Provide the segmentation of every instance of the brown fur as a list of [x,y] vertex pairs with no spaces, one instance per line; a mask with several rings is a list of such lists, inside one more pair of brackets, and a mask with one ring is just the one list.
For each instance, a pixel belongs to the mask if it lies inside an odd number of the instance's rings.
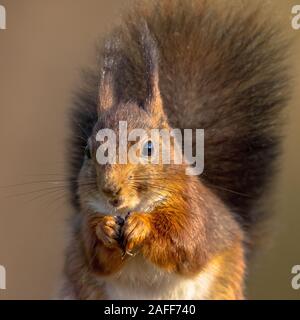
[[[277,141],[274,131],[280,109],[286,100],[285,89],[286,81],[281,50],[271,45],[275,31],[258,21],[256,11],[245,15],[240,11],[220,17],[205,0],[186,1],[166,0],[150,2],[145,6],[138,6],[121,27],[116,29],[102,49],[100,57],[101,71],[93,80],[93,92],[86,93],[78,104],[85,107],[75,113],[75,121],[81,121],[88,130],[88,146],[91,155],[90,159],[77,154],[72,170],[71,189],[74,195],[73,202],[80,213],[74,216],[71,239],[67,254],[65,273],[67,281],[61,296],[82,299],[107,299],[109,295],[106,284],[114,278],[131,288],[135,284],[124,278],[124,271],[130,265],[144,261],[148,262],[158,270],[183,279],[197,279],[201,277],[212,279],[203,298],[210,299],[243,299],[245,268],[245,242],[249,242],[249,228],[253,226],[260,211],[253,210],[272,170],[271,160],[275,157]],[[113,129],[118,135],[119,121],[128,121],[128,131],[137,128],[150,129],[193,128],[202,128],[206,129],[205,152],[205,173],[199,178],[185,175],[186,165],[164,164],[130,164],[98,165],[96,158],[96,151],[99,145],[95,138],[98,131],[103,128]],[[117,208],[109,207],[112,212],[103,212],[94,205],[104,202],[110,204],[117,201]],[[122,227],[118,222],[117,215],[125,216],[130,212]],[[148,289],[146,282],[141,281],[141,286],[145,285],[145,291],[155,289]],[[72,145],[86,147],[78,141]],[[177,152],[172,143],[172,153]],[[80,148],[75,151],[83,153]]]

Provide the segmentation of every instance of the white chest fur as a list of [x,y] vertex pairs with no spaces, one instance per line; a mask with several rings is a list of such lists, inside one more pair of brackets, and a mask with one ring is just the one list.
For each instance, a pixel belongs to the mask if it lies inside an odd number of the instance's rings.
[[118,274],[105,280],[105,286],[106,294],[109,299],[116,299],[163,300],[180,299],[184,300],[191,299],[208,299],[214,280],[215,275],[214,272],[205,271],[193,278],[187,278],[177,275],[168,273],[158,268],[149,262],[148,262],[141,256],[136,256],[130,260]]
[[[203,271],[197,276],[190,278],[168,273],[145,260],[140,254],[128,260],[120,272],[104,280],[103,278],[99,279],[102,288],[104,286],[106,295],[109,299],[140,300],[174,300],[179,299],[183,300],[194,299],[208,299],[213,285],[217,270],[209,268]],[[107,214],[113,214],[105,202],[98,199],[90,202],[90,206],[93,210]]]

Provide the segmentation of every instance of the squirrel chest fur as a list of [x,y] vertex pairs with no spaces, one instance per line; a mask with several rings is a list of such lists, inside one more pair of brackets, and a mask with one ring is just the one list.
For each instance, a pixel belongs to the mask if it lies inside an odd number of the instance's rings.
[[[246,13],[239,11],[220,14],[208,2],[200,0],[187,1],[165,0],[140,2],[104,42],[99,54],[99,65],[85,79],[85,86],[78,92],[71,118],[72,130],[69,153],[71,199],[74,211],[71,221],[71,233],[66,253],[65,280],[60,293],[60,298],[83,299],[244,299],[244,282],[248,253],[252,247],[256,224],[265,214],[259,204],[272,174],[279,143],[276,131],[280,124],[280,113],[287,100],[287,81],[282,46],[277,46],[273,28],[259,19],[256,11]],[[199,176],[186,174],[190,166],[186,161],[179,163],[103,163],[98,162],[99,131],[109,129],[118,135],[120,122],[126,122],[129,131],[140,129],[149,132],[154,129],[166,130],[205,129],[204,172]],[[160,150],[149,138],[141,141],[135,153],[147,157]],[[171,154],[177,154],[176,144],[171,142]],[[123,148],[121,140],[116,138],[116,148]]]

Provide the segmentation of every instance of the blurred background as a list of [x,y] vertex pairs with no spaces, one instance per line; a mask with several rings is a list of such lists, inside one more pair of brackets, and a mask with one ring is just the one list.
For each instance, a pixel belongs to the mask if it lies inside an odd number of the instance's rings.
[[[99,37],[109,31],[124,9],[129,6],[131,1],[109,0],[0,0],[0,5],[5,6],[7,14],[7,30],[0,30],[0,148],[1,152],[0,171],[0,265],[5,266],[7,274],[7,290],[0,290],[0,299],[48,299],[53,297],[58,286],[63,264],[63,255],[67,231],[66,221],[71,209],[67,203],[64,188],[53,188],[52,180],[64,180],[65,176],[64,162],[67,127],[67,117],[66,112],[71,100],[72,94],[79,82],[80,68],[88,65],[94,61],[94,46]],[[270,236],[266,240],[261,251],[257,255],[250,268],[247,283],[247,296],[251,299],[300,299],[300,291],[293,290],[291,284],[292,277],[291,270],[293,266],[300,263],[300,175],[299,171],[300,155],[299,145],[300,131],[300,110],[298,104],[300,100],[300,65],[298,57],[300,52],[300,31],[293,30],[291,26],[291,8],[300,1],[273,0],[266,3],[275,19],[279,18],[287,35],[293,38],[292,53],[290,59],[294,79],[292,100],[287,113],[287,125],[285,129],[285,140],[280,173],[274,185],[270,207],[273,211],[274,218],[269,225]],[[232,0],[225,3],[237,4]],[[245,0],[246,5],[253,1]]]

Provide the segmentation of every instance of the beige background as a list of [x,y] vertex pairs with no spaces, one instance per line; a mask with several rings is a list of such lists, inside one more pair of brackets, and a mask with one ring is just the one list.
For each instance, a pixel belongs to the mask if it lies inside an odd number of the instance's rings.
[[[1,152],[0,179],[0,265],[5,265],[7,272],[7,291],[0,290],[0,299],[46,299],[52,297],[57,286],[60,272],[62,268],[65,233],[65,220],[71,210],[64,199],[63,188],[54,192],[53,185],[46,182],[23,184],[32,181],[64,180],[64,142],[66,131],[66,111],[70,101],[72,90],[78,82],[79,69],[93,59],[93,46],[98,36],[109,30],[112,21],[116,20],[125,1],[114,0],[0,0],[7,10],[7,30],[0,32],[0,148]],[[300,31],[293,31],[290,26],[291,8],[298,1],[276,0],[267,2],[271,11],[283,19],[287,32],[295,38],[291,60],[294,76],[294,96],[289,108],[288,122],[281,173],[275,186],[272,204],[276,217],[269,225],[274,237],[266,242],[264,251],[258,255],[250,271],[248,279],[248,292],[250,298],[300,298],[300,291],[296,291],[291,288],[291,269],[293,265],[300,264],[300,197],[299,193],[300,185],[299,172],[300,154],[299,150],[300,118],[299,106],[300,64],[296,58],[296,52],[300,53]]]

